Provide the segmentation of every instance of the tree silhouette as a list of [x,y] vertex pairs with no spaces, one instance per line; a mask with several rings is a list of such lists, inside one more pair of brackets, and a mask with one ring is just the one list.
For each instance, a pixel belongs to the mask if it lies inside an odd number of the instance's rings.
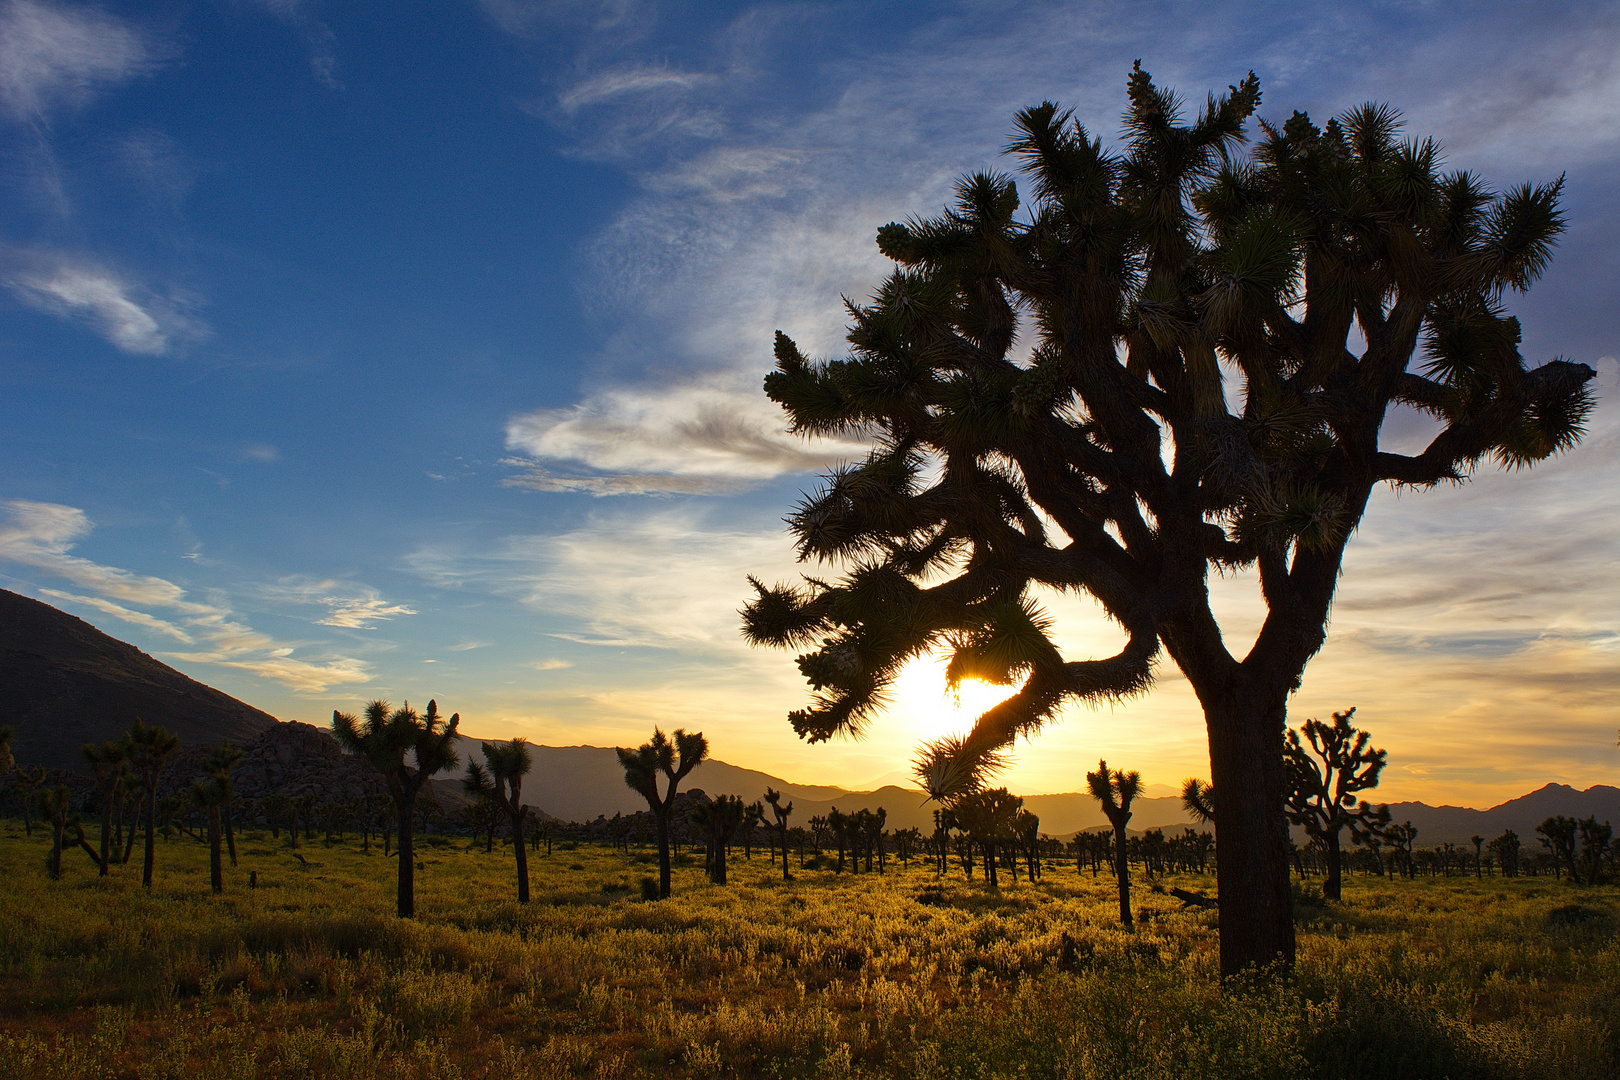
[[529,878],[524,833],[525,809],[521,800],[522,779],[532,768],[533,756],[527,739],[514,738],[508,742],[481,743],[481,750],[488,765],[487,774],[474,759],[469,758],[466,777],[463,782],[464,790],[495,807],[504,815],[511,830],[516,865],[518,901],[526,904],[529,899]]
[[996,855],[1002,844],[1016,842],[1017,817],[1024,801],[1004,788],[980,790],[963,795],[953,801],[951,809],[957,824],[982,851],[985,865],[985,877],[991,888],[999,888]]
[[189,791],[190,800],[205,814],[207,835],[210,857],[210,880],[212,893],[217,894],[223,893],[222,844],[223,833],[222,810],[232,796],[227,782],[217,776],[210,775],[207,779],[194,782]]
[[705,836],[707,849],[706,870],[711,881],[720,885],[728,884],[727,863],[726,859],[728,845],[748,817],[748,808],[738,795],[721,795],[711,801],[695,803],[689,814],[689,820]]
[[789,802],[785,807],[781,804],[782,793],[768,787],[765,796],[765,802],[770,806],[774,820],[774,827],[777,833],[782,862],[783,880],[787,881],[792,879],[788,862],[787,847],[788,821],[793,809],[793,803]]
[[157,805],[157,778],[164,764],[180,747],[180,739],[160,726],[149,727],[137,718],[125,738],[131,769],[140,775],[144,806],[145,838],[142,883],[144,888],[151,889],[154,869]]
[[46,779],[46,773],[42,765],[26,766],[16,765],[15,781],[24,817],[25,835],[32,837],[32,810],[35,793],[41,789]]
[[1534,830],[1541,835],[1541,843],[1549,850],[1556,868],[1566,868],[1575,882],[1580,883],[1575,861],[1577,821],[1561,814],[1548,818]]
[[1212,824],[1215,819],[1215,801],[1213,787],[1199,778],[1191,777],[1184,780],[1181,795],[1183,809],[1200,824]]
[[1470,842],[1475,846],[1476,852],[1476,880],[1482,879],[1482,857],[1484,837],[1476,834],[1470,838]]
[[[1464,480],[1484,459],[1523,467],[1575,444],[1592,405],[1589,366],[1558,360],[1529,369],[1502,296],[1537,280],[1562,229],[1561,181],[1494,194],[1469,173],[1444,173],[1433,141],[1401,141],[1399,114],[1383,105],[1364,105],[1318,128],[1304,113],[1262,128],[1252,155],[1242,150],[1261,89],[1252,74],[1184,123],[1179,99],[1138,67],[1130,76],[1123,152],[1116,154],[1051,102],[1022,111],[1010,146],[1035,192],[1025,214],[1012,178],[983,172],[963,179],[943,216],[881,227],[878,248],[900,265],[867,305],[849,305],[851,356],[814,364],[782,333],[765,387],[798,432],[872,438],[867,460],[832,472],[789,518],[801,560],[843,561],[842,578],[757,588],[743,618],[748,641],[806,650],[797,661],[815,696],[789,720],[807,741],[863,732],[903,665],[939,647],[952,651],[948,675],[1019,688],[980,717],[968,738],[933,743],[939,797],[969,790],[994,751],[1055,718],[1067,701],[1114,701],[1147,691],[1161,645],[1189,680],[1204,707],[1216,793],[1222,972],[1294,958],[1282,750],[1288,697],[1322,644],[1347,545],[1379,484],[1418,488]],[[1041,596],[1072,590],[1088,591],[1125,633],[1116,656],[1069,661],[1053,643]],[[1209,572],[1255,566],[1268,614],[1247,656],[1229,653],[1210,602]],[[1441,429],[1420,454],[1381,450],[1380,429],[1392,405],[1433,415]]]
[[96,783],[101,805],[101,827],[99,861],[101,876],[108,876],[112,856],[112,820],[114,811],[129,777],[129,762],[122,742],[109,741],[101,744],[84,744],[81,752]]
[[231,771],[245,756],[245,752],[226,740],[213,750],[203,762],[204,770],[219,788],[220,798],[216,811],[220,818],[220,825],[229,855],[230,863],[234,867],[238,864],[231,811],[234,794]]
[[[419,793],[432,774],[456,766],[459,758],[452,744],[458,738],[459,712],[444,723],[434,700],[430,700],[425,713],[419,714],[407,703],[395,710],[387,701],[374,700],[365,707],[363,722],[353,715],[334,711],[332,725],[334,734],[344,749],[364,758],[382,774],[396,810],[398,865],[397,910],[400,917],[414,917],[414,814]],[[414,768],[406,764],[407,752],[414,757]]]
[[1308,718],[1298,731],[1288,730],[1285,745],[1285,767],[1288,783],[1288,816],[1291,821],[1304,827],[1309,837],[1321,845],[1326,855],[1327,873],[1323,888],[1324,899],[1337,901],[1341,896],[1341,832],[1348,827],[1353,834],[1380,829],[1390,821],[1387,807],[1375,808],[1364,800],[1357,804],[1356,793],[1376,787],[1387,757],[1385,750],[1369,748],[1370,734],[1351,725],[1356,708],[1334,713],[1332,724]]
[[1138,771],[1110,770],[1105,760],[1100,760],[1098,770],[1088,773],[1086,777],[1090,794],[1099,802],[1113,829],[1115,866],[1119,897],[1121,923],[1128,928],[1134,925],[1129,899],[1129,868],[1126,826],[1132,816],[1131,803],[1141,790],[1141,777]]
[[1521,844],[1520,839],[1515,831],[1508,829],[1499,837],[1489,842],[1489,846],[1496,855],[1504,876],[1513,877],[1518,876],[1518,863]]
[[[670,896],[671,876],[669,841],[671,812],[679,783],[708,756],[708,744],[701,732],[688,734],[682,729],[676,729],[672,741],[656,726],[652,739],[635,750],[617,747],[616,752],[624,771],[626,785],[646,799],[655,822],[660,864],[659,899]],[[660,795],[658,777],[661,772],[666,779],[666,790]]]

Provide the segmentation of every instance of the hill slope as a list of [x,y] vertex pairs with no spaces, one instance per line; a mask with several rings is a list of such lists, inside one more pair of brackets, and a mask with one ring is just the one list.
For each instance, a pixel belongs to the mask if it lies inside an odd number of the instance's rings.
[[19,762],[82,771],[81,746],[122,736],[136,717],[180,735],[183,744],[216,743],[228,738],[241,746],[278,721],[273,716],[192,679],[126,643],[110,637],[84,621],[41,602],[0,589],[0,699],[8,703],[4,722],[17,729],[12,748]]

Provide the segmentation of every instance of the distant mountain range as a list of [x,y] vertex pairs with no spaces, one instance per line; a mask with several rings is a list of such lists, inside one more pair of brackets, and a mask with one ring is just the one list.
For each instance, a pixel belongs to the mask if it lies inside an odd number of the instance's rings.
[[[211,745],[227,739],[244,746],[277,723],[276,718],[188,677],[81,620],[41,602],[0,589],[0,699],[8,704],[2,722],[16,727],[13,751],[20,762],[81,771],[81,745],[120,737],[136,716],[177,733],[185,746]],[[1467,844],[1473,834],[1492,839],[1509,827],[1533,844],[1535,826],[1554,814],[1620,822],[1620,788],[1599,785],[1582,792],[1563,784],[1549,784],[1534,792],[1486,810],[1410,802],[1390,804],[1393,819],[1417,826],[1420,847],[1447,842]],[[646,809],[641,797],[626,787],[612,747],[534,747],[535,767],[523,784],[525,801],[559,819],[581,822]],[[794,803],[794,825],[833,809],[885,808],[890,827],[931,829],[934,805],[917,789],[889,782],[871,791],[851,791],[838,786],[797,784],[713,759],[696,768],[682,787],[738,796],[750,802],[761,799],[769,786]],[[1043,831],[1057,837],[1108,825],[1090,795],[1074,792],[1025,796],[1025,806],[1040,817]],[[1135,800],[1131,830],[1178,830],[1192,824],[1177,798],[1158,785],[1149,791],[1167,794]],[[462,756],[478,756],[479,739],[470,736],[461,742]],[[879,780],[899,780],[904,774],[889,773]]]

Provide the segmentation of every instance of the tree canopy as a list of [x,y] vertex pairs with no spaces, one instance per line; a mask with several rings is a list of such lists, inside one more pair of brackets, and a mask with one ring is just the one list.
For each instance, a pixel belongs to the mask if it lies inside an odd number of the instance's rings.
[[[861,733],[907,661],[944,649],[951,683],[972,677],[1018,690],[979,718],[969,736],[925,745],[920,773],[936,797],[979,788],[1012,741],[1052,720],[1066,703],[1125,699],[1149,689],[1162,648],[1190,679],[1209,725],[1222,894],[1224,970],[1291,957],[1282,743],[1287,697],[1322,644],[1346,545],[1378,484],[1420,487],[1464,480],[1484,462],[1523,467],[1575,444],[1591,406],[1589,367],[1561,359],[1528,365],[1506,299],[1538,279],[1564,226],[1561,179],[1494,192],[1469,171],[1445,170],[1433,139],[1403,139],[1398,112],[1369,103],[1319,125],[1299,111],[1248,136],[1262,93],[1253,73],[1186,118],[1182,100],[1137,66],[1129,78],[1122,147],[1113,149],[1050,101],[1019,112],[1008,150],[1026,178],[1027,202],[1011,176],[987,171],[962,178],[944,214],[883,225],[877,245],[898,266],[868,303],[849,303],[848,357],[813,361],[780,332],[765,389],[799,433],[869,438],[870,455],[831,472],[788,518],[801,561],[835,565],[838,573],[757,588],[742,616],[749,642],[793,648],[814,696],[789,721],[808,742]],[[1055,645],[1044,597],[1069,590],[1093,596],[1124,634],[1115,655],[1069,658]],[[1209,573],[1255,568],[1268,613],[1249,653],[1232,655],[1209,604]],[[1385,415],[1400,406],[1433,416],[1439,430],[1421,452],[1402,455],[1379,444]]]

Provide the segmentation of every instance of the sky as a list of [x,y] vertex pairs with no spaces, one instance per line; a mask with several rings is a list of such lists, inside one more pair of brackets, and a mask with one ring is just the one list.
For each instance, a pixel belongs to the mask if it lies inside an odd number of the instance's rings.
[[[1369,100],[1386,102],[1496,188],[1564,176],[1568,231],[1541,283],[1512,301],[1532,363],[1562,356],[1597,368],[1599,404],[1578,450],[1524,472],[1485,470],[1461,487],[1376,495],[1351,545],[1327,641],[1289,705],[1294,722],[1352,706],[1390,759],[1378,797],[1487,807],[1547,783],[1620,783],[1620,374],[1620,4],[954,3],[687,4],[654,2],[171,0],[95,4],[0,0],[0,585],[55,605],[280,718],[322,724],[377,697],[458,711],[474,737],[634,746],[657,725],[704,730],[716,757],[797,781],[859,787],[903,773],[917,740],[962,728],[987,701],[977,687],[948,698],[939,665],[919,661],[866,741],[802,745],[785,719],[808,695],[789,654],[747,648],[738,634],[747,574],[783,581],[798,573],[782,520],[823,469],[862,450],[795,438],[760,389],[778,328],[815,356],[841,354],[845,297],[866,298],[888,272],[873,239],[884,222],[937,212],[960,173],[1011,167],[1001,154],[1018,108],[1053,99],[1112,140],[1132,60],[1195,101],[1256,71],[1271,120],[1304,109],[1319,121]],[[1204,724],[1188,685],[1166,660],[1151,695],[1111,707],[1076,708],[1018,749],[1004,781],[1023,793],[1076,790],[1099,756],[1165,785],[1208,772]],[[1064,600],[1057,635],[1070,658],[1112,654],[1120,639],[1091,605]],[[1263,613],[1252,576],[1217,580],[1216,605],[1236,650]],[[1388,445],[1417,447],[1425,425],[1398,414],[1384,428]]]

